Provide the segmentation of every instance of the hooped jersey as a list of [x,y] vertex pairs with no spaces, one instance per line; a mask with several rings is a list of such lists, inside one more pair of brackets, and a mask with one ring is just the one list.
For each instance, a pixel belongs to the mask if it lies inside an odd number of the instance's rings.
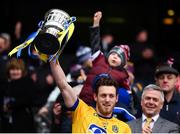
[[73,107],[74,107],[75,110],[73,111],[72,118],[72,133],[91,133],[95,134],[96,133],[100,134],[103,133],[103,134],[108,133],[131,133],[131,131],[128,125],[125,123],[119,120],[114,117],[106,118],[99,116],[93,107],[89,106],[80,99],[78,99]]

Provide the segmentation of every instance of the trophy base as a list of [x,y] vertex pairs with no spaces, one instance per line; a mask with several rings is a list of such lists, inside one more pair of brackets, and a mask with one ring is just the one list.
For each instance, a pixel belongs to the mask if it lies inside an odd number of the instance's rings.
[[39,52],[49,55],[53,55],[54,54],[59,50],[60,46],[58,41],[56,37],[51,34],[47,33],[43,33],[41,34],[40,34],[36,37],[32,43],[36,48]]

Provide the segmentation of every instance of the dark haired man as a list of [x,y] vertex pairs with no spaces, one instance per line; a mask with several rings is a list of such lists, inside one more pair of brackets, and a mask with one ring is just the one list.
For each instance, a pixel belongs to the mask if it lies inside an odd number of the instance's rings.
[[96,105],[95,109],[85,103],[75,95],[72,88],[66,81],[66,77],[60,65],[50,62],[51,69],[56,82],[58,86],[61,91],[66,107],[72,110],[72,133],[90,133],[88,132],[97,133],[131,133],[131,131],[127,124],[117,119],[112,116],[113,109],[115,105],[118,100],[117,90],[116,86],[117,86],[116,82],[107,75],[97,76],[95,81],[93,85],[95,91],[93,97],[94,95],[94,100],[96,101]]

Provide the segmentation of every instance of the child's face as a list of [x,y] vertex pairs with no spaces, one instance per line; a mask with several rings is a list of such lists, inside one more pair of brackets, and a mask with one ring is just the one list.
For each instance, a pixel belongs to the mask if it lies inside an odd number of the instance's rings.
[[111,53],[108,58],[108,62],[111,67],[115,67],[120,66],[121,62],[121,60],[117,53]]

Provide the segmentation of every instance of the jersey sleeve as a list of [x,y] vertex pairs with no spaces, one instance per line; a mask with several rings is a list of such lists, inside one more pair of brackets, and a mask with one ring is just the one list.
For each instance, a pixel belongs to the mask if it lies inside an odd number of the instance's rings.
[[82,118],[87,115],[88,110],[89,112],[90,107],[91,106],[89,106],[84,102],[80,99],[77,99],[77,100],[73,107],[72,108],[74,109],[72,113],[72,119],[75,120],[80,120],[78,119]]

